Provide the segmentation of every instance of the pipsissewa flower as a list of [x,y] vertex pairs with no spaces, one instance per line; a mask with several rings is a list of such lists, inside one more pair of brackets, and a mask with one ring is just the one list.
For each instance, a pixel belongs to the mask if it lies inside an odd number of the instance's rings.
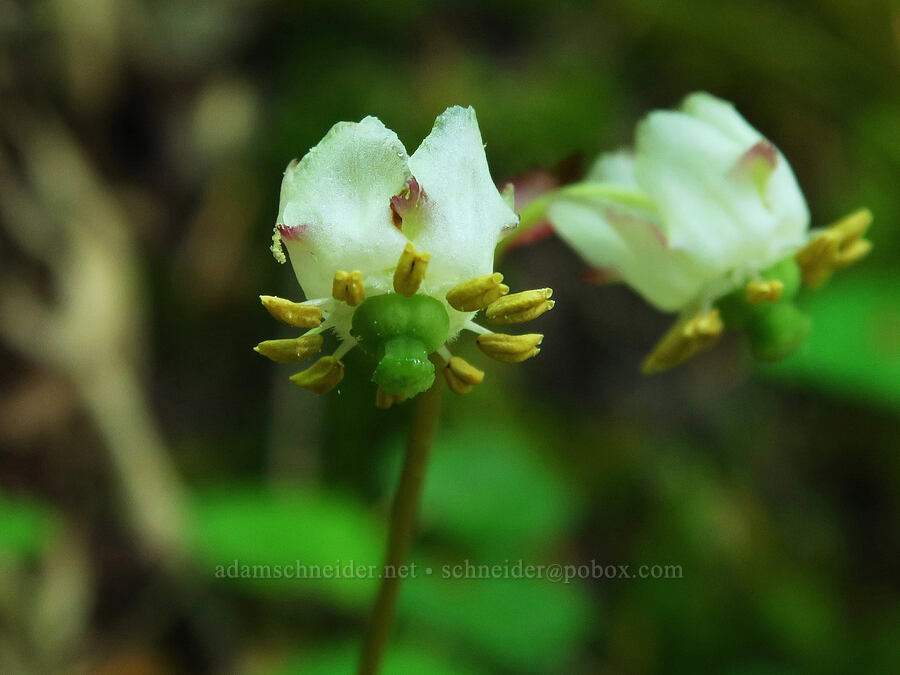
[[443,363],[444,376],[453,392],[467,393],[485,374],[449,351],[446,346],[464,329],[477,333],[479,349],[501,362],[521,362],[538,353],[542,335],[509,335],[493,332],[472,321],[479,310],[493,323],[510,324],[533,319],[553,307],[550,288],[510,294],[501,274],[493,271],[494,250],[499,240],[518,226],[511,193],[500,193],[491,179],[474,110],[453,106],[437,118],[433,130],[411,156],[395,134],[372,116],[357,123],[339,122],[300,161],[293,160],[285,171],[272,251],[278,261],[285,262],[284,247],[307,299],[303,304],[271,296],[260,298],[273,317],[308,331],[296,339],[264,341],[255,349],[277,362],[297,362],[320,352],[324,330],[333,329],[342,342],[337,351],[290,378],[297,385],[321,394],[330,391],[344,376],[343,355],[357,345],[377,362],[372,378],[378,386],[376,402],[382,408],[426,390],[434,381],[434,358]]
[[867,254],[872,245],[863,237],[872,217],[865,209],[824,231],[809,231],[809,210],[789,164],[778,149],[747,123],[730,104],[703,92],[688,96],[677,111],[653,111],[638,125],[635,150],[604,155],[596,162],[585,182],[565,187],[549,198],[546,213],[558,234],[593,266],[611,271],[661,311],[679,313],[679,319],[643,363],[647,373],[672,367],[715,343],[725,327],[743,330],[749,337],[754,355],[770,361],[787,355],[804,340],[810,322],[793,304],[802,281],[816,287],[837,268],[847,265]]

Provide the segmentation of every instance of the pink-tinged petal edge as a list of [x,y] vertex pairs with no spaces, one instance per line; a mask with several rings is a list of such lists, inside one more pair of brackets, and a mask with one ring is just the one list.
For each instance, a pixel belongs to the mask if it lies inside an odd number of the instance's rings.
[[634,215],[624,213],[613,208],[608,207],[604,209],[604,218],[615,227],[629,227],[640,226],[648,228],[651,233],[658,242],[664,247],[668,247],[668,241],[665,234],[652,222]]
[[288,226],[283,224],[278,224],[276,227],[283,241],[293,241],[302,240],[308,230],[308,225],[305,224]]
[[778,152],[774,145],[767,141],[763,140],[755,144],[738,159],[731,171],[732,177],[751,180],[762,193],[776,167],[778,159]]
[[417,181],[414,177],[407,180],[407,188],[398,195],[391,197],[390,202],[392,213],[393,224],[401,230],[403,218],[413,209],[418,207],[421,201],[427,200],[427,196]]
[[579,275],[579,280],[585,283],[598,284],[607,284],[622,281],[623,277],[615,268],[608,267],[606,268],[586,268],[582,270]]

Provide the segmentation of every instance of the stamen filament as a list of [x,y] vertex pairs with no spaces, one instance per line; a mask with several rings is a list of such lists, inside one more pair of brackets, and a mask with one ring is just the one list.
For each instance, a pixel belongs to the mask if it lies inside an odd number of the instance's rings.
[[346,337],[341,343],[333,354],[333,358],[340,359],[357,345],[357,340],[352,337]]
[[470,320],[464,324],[464,328],[470,331],[480,335],[490,334],[493,332],[488,329]]

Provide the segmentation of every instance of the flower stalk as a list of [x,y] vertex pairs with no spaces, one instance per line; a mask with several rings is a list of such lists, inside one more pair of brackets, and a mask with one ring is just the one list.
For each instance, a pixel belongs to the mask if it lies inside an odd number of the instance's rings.
[[442,391],[441,381],[437,380],[418,400],[408,438],[403,467],[392,507],[385,561],[383,572],[375,602],[366,629],[358,671],[359,675],[374,675],[378,673],[385,649],[389,640],[401,578],[396,572],[406,563],[414,535],[416,521],[430,450],[440,415]]

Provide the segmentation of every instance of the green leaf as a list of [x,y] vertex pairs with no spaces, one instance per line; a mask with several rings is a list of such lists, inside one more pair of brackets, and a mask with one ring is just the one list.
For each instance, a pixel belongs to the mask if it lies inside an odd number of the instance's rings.
[[773,639],[786,651],[805,662],[818,661],[824,666],[829,662],[834,663],[834,651],[843,652],[841,643],[842,635],[832,597],[824,584],[808,578],[808,570],[798,574],[782,573],[760,592],[757,598],[757,609],[762,617],[760,623],[770,631]]
[[18,560],[38,555],[43,550],[51,530],[51,514],[47,507],[36,502],[17,499],[10,499],[0,494],[0,557]]
[[[198,494],[193,501],[193,541],[199,561],[209,568],[212,575],[226,583],[236,583],[254,592],[283,594],[287,592],[317,596],[351,608],[367,608],[373,596],[377,579],[355,573],[349,567],[380,565],[384,538],[382,524],[370,516],[360,505],[332,494],[297,490],[269,490],[262,487],[232,486]],[[324,568],[338,569],[327,573]]]
[[[420,576],[408,582],[402,590],[400,608],[402,615],[413,622],[417,632],[424,626],[456,637],[474,651],[482,653],[515,672],[565,672],[565,666],[575,659],[593,622],[590,601],[577,582],[555,583],[541,579],[512,578],[463,579],[443,578],[454,574],[444,562],[432,565],[433,575]],[[427,568],[420,562],[420,569]]]
[[[577,499],[554,467],[537,453],[533,439],[512,429],[469,426],[440,432],[433,448],[424,490],[420,521],[424,528],[433,528],[460,542],[483,550],[520,552],[526,547],[558,539],[571,524],[575,513]],[[395,480],[399,470],[391,466],[391,477]]]

